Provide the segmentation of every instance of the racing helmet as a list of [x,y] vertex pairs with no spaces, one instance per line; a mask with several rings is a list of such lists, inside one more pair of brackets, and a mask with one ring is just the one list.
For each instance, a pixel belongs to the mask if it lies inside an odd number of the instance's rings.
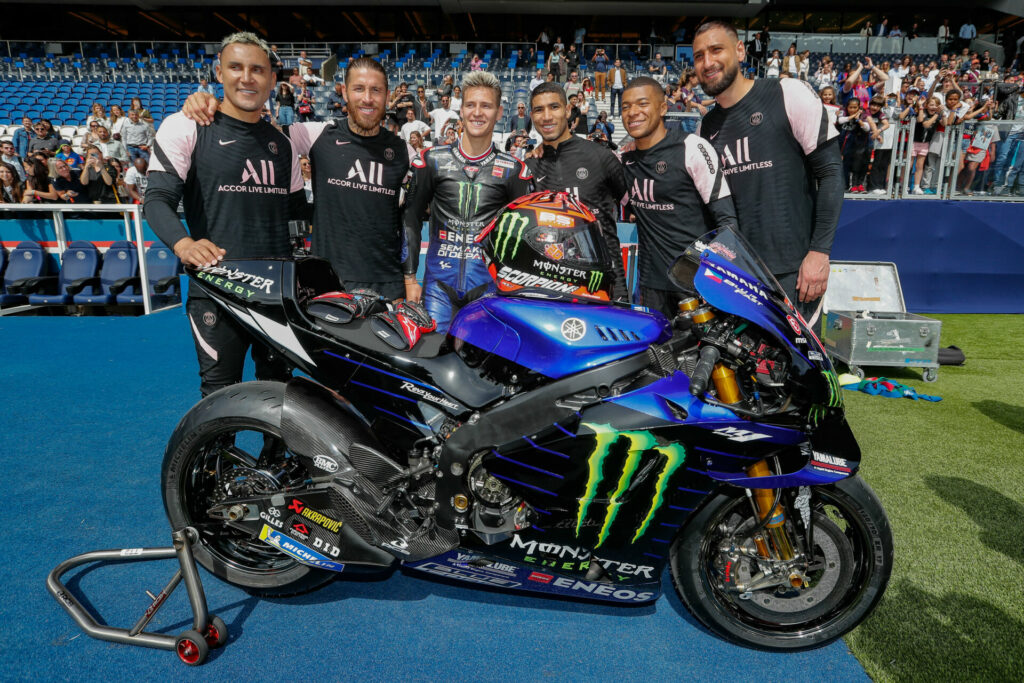
[[523,196],[507,205],[479,235],[490,274],[496,282],[499,294],[555,299],[581,296],[609,300],[614,276],[608,251],[597,220],[593,213],[576,198],[565,192],[543,191]]

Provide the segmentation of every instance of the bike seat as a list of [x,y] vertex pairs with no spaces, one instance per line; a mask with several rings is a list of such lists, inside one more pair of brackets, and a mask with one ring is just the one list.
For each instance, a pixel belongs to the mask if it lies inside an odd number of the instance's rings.
[[409,358],[433,358],[439,355],[446,335],[437,333],[430,333],[424,334],[417,344],[411,349],[407,351],[400,351],[390,346],[377,336],[370,326],[370,319],[360,319],[344,324],[334,324],[318,318],[313,325],[332,337],[346,344],[352,345],[375,353],[392,357]]
[[481,377],[479,371],[466,365],[458,355],[443,345],[447,335],[440,333],[426,333],[412,350],[404,351],[396,350],[378,337],[372,330],[368,319],[360,319],[347,324],[332,324],[319,319],[314,322],[315,327],[346,346],[350,346],[371,354],[389,365],[400,368],[411,375],[432,384],[469,407],[477,409],[503,397],[504,386]]

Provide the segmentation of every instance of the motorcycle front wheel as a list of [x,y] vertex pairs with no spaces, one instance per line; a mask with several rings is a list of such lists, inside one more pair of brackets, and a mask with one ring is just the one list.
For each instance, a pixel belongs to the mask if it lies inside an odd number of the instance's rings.
[[764,568],[755,559],[734,550],[738,547],[753,547],[749,532],[757,524],[749,502],[741,490],[718,494],[691,518],[671,547],[671,572],[673,583],[683,603],[698,620],[717,635],[738,644],[767,650],[796,651],[822,647],[849,632],[868,616],[882,596],[890,576],[893,557],[892,535],[888,519],[875,493],[857,476],[830,485],[812,488],[810,511],[813,518],[813,551],[807,569],[808,585],[798,588],[786,585],[742,592],[734,586],[753,580]]
[[285,384],[270,382],[247,382],[222,389],[203,399],[186,414],[173,433],[165,453],[161,476],[164,504],[172,528],[194,527],[199,532],[199,542],[192,547],[196,561],[219,578],[261,596],[282,597],[308,592],[324,585],[336,577],[332,572],[307,566],[245,532],[207,514],[207,510],[227,499],[261,496],[301,484],[310,476],[289,452],[279,431]]

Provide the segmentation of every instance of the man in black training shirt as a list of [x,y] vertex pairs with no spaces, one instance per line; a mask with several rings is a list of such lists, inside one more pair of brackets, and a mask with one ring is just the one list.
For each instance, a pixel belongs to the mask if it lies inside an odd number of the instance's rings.
[[[288,133],[295,153],[308,156],[311,163],[314,202],[313,217],[312,253],[329,261],[347,289],[370,288],[391,299],[407,298],[417,302],[421,296],[414,270],[405,278],[402,253],[405,242],[399,205],[401,185],[407,176],[409,164],[407,146],[399,137],[381,127],[388,95],[386,75],[379,63],[367,57],[351,61],[347,70],[343,94],[349,113],[348,117],[330,121],[291,124]],[[197,93],[190,96],[182,111],[203,125],[216,110],[217,100],[211,96]],[[408,238],[406,260],[412,262],[411,253],[419,250],[420,237],[418,232]]]
[[629,81],[622,95],[622,122],[627,132],[635,141],[635,150],[623,154],[623,165],[627,183],[629,207],[637,219],[638,233],[639,280],[642,304],[673,318],[677,313],[678,300],[683,296],[668,280],[668,269],[693,241],[710,230],[728,227],[736,228],[736,215],[730,190],[709,141],[679,129],[667,130],[664,121],[667,105],[663,87],[653,78],[642,76]]
[[618,298],[628,297],[620,244],[617,235],[617,219],[619,204],[627,191],[622,166],[615,154],[605,147],[574,135],[569,127],[570,112],[564,90],[559,84],[551,82],[539,85],[530,94],[530,110],[534,129],[540,133],[543,139],[540,156],[527,159],[537,190],[549,190],[569,192],[578,198],[597,216],[612,262],[612,269],[615,274],[613,297]]
[[740,72],[740,64],[746,52],[731,24],[712,20],[698,27],[693,46],[695,69],[700,83],[707,94],[716,98],[717,106],[703,118],[698,132],[714,145],[734,194],[740,229],[779,281],[794,305],[807,317],[828,286],[829,256],[837,227],[844,189],[836,128],[830,124],[823,104],[806,82],[795,79],[746,79]]
[[[202,128],[178,113],[164,120],[157,135],[150,166],[143,212],[154,231],[188,265],[211,268],[224,258],[281,257],[290,255],[287,221],[305,201],[298,160],[287,138],[259,117],[274,82],[267,44],[252,33],[236,33],[223,40],[215,73],[224,86],[225,100],[222,111],[216,114],[211,125]],[[216,304],[196,288],[191,290],[186,307],[199,359],[202,395],[241,380],[246,350],[251,344],[257,379],[284,379],[288,368],[235,322],[223,315]],[[179,220],[176,211],[179,201],[183,199],[188,232]]]

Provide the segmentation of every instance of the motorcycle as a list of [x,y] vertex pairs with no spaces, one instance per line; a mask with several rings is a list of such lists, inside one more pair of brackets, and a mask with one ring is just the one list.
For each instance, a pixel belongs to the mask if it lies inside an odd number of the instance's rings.
[[640,307],[606,302],[551,300],[525,289],[520,296],[487,296],[465,305],[446,334],[426,334],[412,349],[397,350],[370,318],[312,315],[314,305],[341,286],[329,264],[313,257],[238,260],[186,270],[191,282],[305,375],[283,383],[257,381],[237,384],[207,396],[185,415],[171,437],[162,466],[162,495],[172,527],[198,530],[195,558],[216,577],[259,594],[282,596],[312,590],[347,572],[401,566],[440,577],[498,588],[629,604],[658,600],[664,568],[687,609],[716,635],[744,646],[788,652],[823,646],[848,632],[869,615],[886,588],[893,561],[892,533],[883,506],[857,472],[862,455],[845,418],[838,379],[818,338],[798,315],[769,271],[739,234],[723,229],[704,236],[676,261],[670,276],[691,294],[674,320]]

